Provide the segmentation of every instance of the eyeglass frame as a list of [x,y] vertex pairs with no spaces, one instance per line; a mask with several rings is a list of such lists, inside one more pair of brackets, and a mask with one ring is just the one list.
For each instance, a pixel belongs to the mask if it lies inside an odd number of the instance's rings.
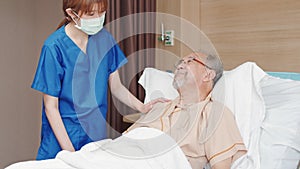
[[188,62],[187,61],[193,61],[191,60],[195,61],[200,64],[207,68],[212,70],[212,68],[208,66],[198,59],[196,58],[198,57],[193,56],[191,57],[186,61],[184,59],[181,59],[179,60],[174,64],[175,68],[179,68],[177,67],[183,63],[184,63],[186,66]]

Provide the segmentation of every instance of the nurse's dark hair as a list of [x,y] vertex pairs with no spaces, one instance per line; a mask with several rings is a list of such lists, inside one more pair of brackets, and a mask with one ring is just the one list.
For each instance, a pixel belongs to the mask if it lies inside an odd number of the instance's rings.
[[98,6],[100,6],[99,11],[100,12],[106,11],[108,6],[108,0],[63,0],[63,9],[64,15],[65,17],[63,21],[59,24],[57,29],[58,29],[62,26],[67,24],[72,21],[71,20],[66,12],[66,9],[70,8],[76,12],[78,14],[80,10],[81,14],[86,13],[92,11],[94,3],[98,3]]

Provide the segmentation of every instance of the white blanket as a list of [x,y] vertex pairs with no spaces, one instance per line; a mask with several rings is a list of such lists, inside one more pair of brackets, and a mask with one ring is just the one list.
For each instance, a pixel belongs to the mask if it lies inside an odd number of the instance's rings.
[[296,169],[299,162],[300,156],[300,87],[300,81],[295,81],[288,79],[281,79],[269,76],[266,76],[261,83],[262,94],[265,100],[266,111],[266,115],[263,123],[261,127],[262,129],[260,140],[260,152],[261,168],[284,169]]
[[19,162],[8,167],[5,169],[80,169],[142,169],[191,169],[190,165],[182,152],[173,139],[159,130],[144,127],[142,128],[138,128],[114,140],[109,139],[91,143],[83,147],[80,151],[74,152],[62,151],[57,155],[55,159],[50,160]]
[[234,114],[245,145],[248,150],[247,154],[241,158],[237,160],[231,168],[234,169],[260,169],[259,143],[259,139],[261,130],[260,126],[262,125],[263,120],[265,116],[265,109],[263,99],[260,88],[259,83],[266,75],[266,73],[254,63],[250,62],[247,62],[230,71],[225,72],[223,77],[220,80],[215,87],[213,91],[213,97],[226,105]]

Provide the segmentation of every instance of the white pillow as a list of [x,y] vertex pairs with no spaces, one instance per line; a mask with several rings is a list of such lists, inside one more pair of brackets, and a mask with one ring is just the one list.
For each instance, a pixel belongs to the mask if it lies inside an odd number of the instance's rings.
[[269,76],[263,79],[261,83],[262,93],[264,98],[266,109],[266,115],[262,125],[262,130],[260,142],[261,168],[272,168],[277,169],[296,168],[300,158],[300,81],[296,81],[287,79],[282,79]]
[[143,73],[138,82],[138,83],[142,85],[145,90],[145,96],[144,103],[146,103],[154,99],[159,98],[163,98],[172,99],[177,98],[178,94],[177,90],[174,89],[172,85],[174,74],[163,71],[153,68],[145,68],[144,72]]

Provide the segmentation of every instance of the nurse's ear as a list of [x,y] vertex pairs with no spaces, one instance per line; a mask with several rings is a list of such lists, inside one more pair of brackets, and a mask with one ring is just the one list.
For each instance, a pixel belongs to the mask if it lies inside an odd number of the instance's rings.
[[80,19],[78,15],[70,8],[68,8],[65,10],[69,17],[74,21],[76,21]]

